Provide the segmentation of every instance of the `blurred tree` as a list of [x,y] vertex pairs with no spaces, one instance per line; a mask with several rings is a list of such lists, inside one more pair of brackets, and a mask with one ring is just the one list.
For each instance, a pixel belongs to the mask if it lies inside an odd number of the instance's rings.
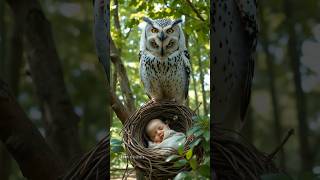
[[301,54],[297,47],[301,47],[301,42],[297,39],[296,28],[295,29],[297,19],[295,17],[293,7],[297,7],[293,5],[298,5],[298,2],[294,3],[289,0],[285,0],[283,3],[284,10],[286,17],[286,30],[288,34],[289,38],[288,43],[288,57],[290,60],[295,88],[296,105],[297,111],[299,135],[300,153],[300,158],[302,163],[301,167],[303,171],[311,171],[313,162],[312,163],[313,158],[310,150],[309,135],[309,131],[307,115],[306,97],[304,92],[302,88],[302,84],[300,68],[301,68],[300,58]]
[[[274,61],[275,57],[271,54],[269,47],[271,43],[269,40],[269,30],[268,25],[265,19],[266,15],[266,8],[260,10],[259,17],[260,22],[261,26],[266,28],[261,29],[260,34],[260,43],[264,52],[265,56],[265,60],[267,65],[267,72],[269,77],[269,81],[268,85],[271,97],[273,115],[272,117],[274,121],[275,143],[276,146],[280,145],[282,141],[282,130],[280,109],[278,99],[279,99],[276,86],[276,78]],[[283,149],[282,147],[279,153],[279,167],[284,170],[286,169],[285,160],[285,154]],[[266,7],[264,6],[262,5],[262,7]]]

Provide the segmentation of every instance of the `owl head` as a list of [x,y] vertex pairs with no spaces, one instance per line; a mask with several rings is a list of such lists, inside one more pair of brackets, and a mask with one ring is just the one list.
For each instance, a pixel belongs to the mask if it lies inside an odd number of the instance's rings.
[[180,23],[183,21],[180,19],[175,20],[165,19],[157,19],[153,20],[149,18],[145,17],[143,19],[147,24],[144,29],[141,35],[140,50],[144,51],[148,51],[156,56],[164,57],[168,56],[174,52],[180,50],[186,50],[185,42],[185,38]]

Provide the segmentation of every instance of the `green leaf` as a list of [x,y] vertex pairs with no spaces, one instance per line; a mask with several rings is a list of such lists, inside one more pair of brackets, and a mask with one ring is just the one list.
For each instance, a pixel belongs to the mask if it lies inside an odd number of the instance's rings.
[[186,165],[188,161],[185,159],[181,159],[177,161],[176,161],[173,166],[176,167],[181,167]]
[[181,156],[174,154],[172,155],[168,157],[167,157],[165,161],[168,162],[175,160],[181,157]]
[[205,177],[208,177],[209,179],[210,175],[210,166],[208,165],[201,165],[198,170],[201,175]]
[[263,175],[261,176],[261,180],[291,180],[293,179],[288,176],[287,175],[278,173],[279,174],[269,174]]
[[123,152],[124,150],[125,149],[121,146],[112,146],[111,149],[112,152],[115,153]]
[[211,132],[207,131],[206,132],[205,131],[203,135],[205,139],[207,141],[211,140],[210,139],[210,133]]
[[191,149],[189,149],[186,154],[186,159],[189,160],[190,160],[193,154],[193,150]]
[[174,180],[186,180],[188,177],[188,172],[182,171],[184,172],[181,172],[174,177]]
[[122,144],[122,141],[118,139],[111,139],[110,144],[111,142],[111,146],[118,146]]
[[195,170],[197,168],[198,164],[198,163],[195,156],[191,159],[190,159],[189,163],[193,170]]
[[201,142],[201,139],[197,139],[197,140],[193,142],[188,146],[192,149],[196,146]]
[[199,126],[195,126],[193,127],[187,131],[187,136],[189,136],[195,133],[195,132],[200,130],[200,127]]
[[195,132],[194,133],[195,137],[197,137],[201,136],[204,132],[204,130],[200,129]]
[[179,155],[183,156],[184,150],[184,146],[185,145],[181,144],[179,145],[177,150]]

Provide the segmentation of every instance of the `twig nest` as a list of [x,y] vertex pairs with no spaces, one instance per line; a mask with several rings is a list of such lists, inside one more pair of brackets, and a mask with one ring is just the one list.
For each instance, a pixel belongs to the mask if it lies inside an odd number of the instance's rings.
[[236,179],[243,180],[253,180],[260,179],[261,175],[272,173],[278,173],[279,169],[275,165],[272,160],[268,155],[257,150],[254,146],[247,142],[245,140],[241,135],[233,131],[220,128],[214,125],[212,129],[213,133],[213,138],[210,142],[211,146],[213,149],[213,155],[211,161],[213,161],[213,167],[214,175],[216,179],[232,180]]
[[[147,148],[147,138],[145,134],[145,129],[150,120],[155,119],[160,119],[164,121],[168,124],[170,128],[178,132],[186,133],[188,129],[192,127],[192,118],[195,114],[191,109],[185,106],[176,104],[175,102],[169,101],[163,101],[159,102],[150,102],[146,104],[136,111],[125,123],[123,131],[123,139],[125,147],[127,153],[127,157],[131,163],[135,168],[138,168],[144,172],[144,175],[150,179],[159,178],[168,178],[173,177],[182,171],[191,169],[187,166],[181,167],[174,167],[172,162],[165,162],[166,158],[171,155],[163,155],[163,153],[159,152],[159,149],[153,149]],[[191,138],[187,138],[186,144],[189,144],[193,139]],[[172,154],[178,154],[176,150],[172,150]]]

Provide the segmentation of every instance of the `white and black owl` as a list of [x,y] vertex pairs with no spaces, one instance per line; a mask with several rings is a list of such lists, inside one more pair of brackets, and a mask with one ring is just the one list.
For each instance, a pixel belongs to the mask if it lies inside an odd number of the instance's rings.
[[155,101],[164,100],[172,100],[183,105],[188,95],[190,71],[190,57],[186,47],[185,37],[181,27],[181,19],[174,20],[166,19],[157,19],[153,20],[145,17],[143,19],[147,24],[143,30],[141,35],[139,59],[140,59],[140,77],[144,86],[145,91],[150,98]]

